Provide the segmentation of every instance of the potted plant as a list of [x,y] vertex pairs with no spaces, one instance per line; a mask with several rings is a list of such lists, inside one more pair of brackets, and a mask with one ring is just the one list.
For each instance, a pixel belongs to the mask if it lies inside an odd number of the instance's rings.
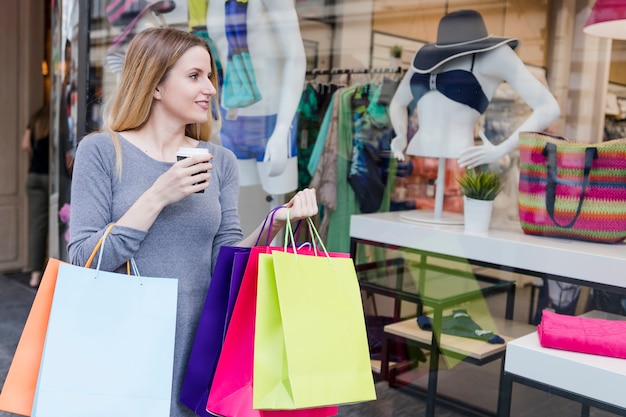
[[474,168],[472,169],[466,169],[462,176],[458,178],[461,193],[464,197],[464,214],[465,232],[485,234],[488,230],[493,208],[493,203],[496,197],[502,189],[503,184],[499,173],[495,171],[487,169]]
[[390,60],[391,66],[392,68],[396,68],[400,66],[400,62],[403,50],[403,47],[400,45],[394,45],[390,47]]
[[400,58],[402,54],[403,48],[401,45],[394,45],[390,47],[390,56],[396,58]]

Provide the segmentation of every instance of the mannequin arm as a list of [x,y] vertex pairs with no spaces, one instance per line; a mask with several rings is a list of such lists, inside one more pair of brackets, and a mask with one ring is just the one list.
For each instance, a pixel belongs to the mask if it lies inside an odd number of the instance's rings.
[[292,122],[298,107],[305,79],[306,67],[306,58],[297,15],[292,0],[263,0],[266,7],[271,24],[281,51],[283,51],[284,68],[276,73],[282,75],[281,90],[276,92],[280,98],[280,104],[278,109],[276,125],[274,130],[267,143],[264,160],[270,162],[269,176],[277,176],[284,172],[289,154],[289,137]]
[[404,151],[408,142],[408,106],[412,99],[412,95],[410,87],[410,80],[415,71],[410,69],[404,76],[395,93],[389,105],[389,116],[391,124],[395,133],[395,137],[391,140],[391,149],[395,158],[401,161],[405,160]]
[[486,62],[481,64],[481,68],[489,68],[485,71],[489,76],[499,77],[508,82],[518,94],[532,109],[530,116],[501,143],[495,146],[482,135],[483,145],[472,147],[463,152],[458,162],[463,167],[473,167],[497,161],[518,147],[519,141],[519,132],[524,131],[542,131],[560,117],[560,109],[558,103],[552,94],[526,67],[516,54],[508,46],[495,49],[492,54],[485,54]]

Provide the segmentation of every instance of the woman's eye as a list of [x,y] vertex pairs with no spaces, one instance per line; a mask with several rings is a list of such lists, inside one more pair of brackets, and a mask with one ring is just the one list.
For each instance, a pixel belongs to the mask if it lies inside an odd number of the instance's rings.
[[191,77],[189,78],[196,79],[198,78],[198,74],[193,74],[189,76]]

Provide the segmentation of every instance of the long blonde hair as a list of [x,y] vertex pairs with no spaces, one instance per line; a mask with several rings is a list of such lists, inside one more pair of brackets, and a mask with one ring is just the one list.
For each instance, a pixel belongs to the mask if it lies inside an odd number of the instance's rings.
[[[131,41],[126,53],[119,82],[110,98],[105,104],[103,114],[103,130],[111,134],[116,151],[116,172],[121,178],[122,161],[121,146],[117,132],[142,128],[147,122],[152,109],[153,94],[158,85],[167,78],[172,68],[183,54],[193,47],[199,46],[207,50],[211,56],[211,81],[217,89],[217,69],[210,49],[205,41],[193,34],[174,28],[149,28],[138,33]],[[212,129],[212,117],[205,123],[188,124],[185,129],[185,135],[203,141],[209,141]],[[219,121],[219,109],[216,113]]]

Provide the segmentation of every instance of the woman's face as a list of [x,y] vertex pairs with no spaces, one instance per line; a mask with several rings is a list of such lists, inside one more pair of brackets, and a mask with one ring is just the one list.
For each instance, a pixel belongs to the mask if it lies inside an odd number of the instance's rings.
[[155,91],[154,97],[161,106],[165,113],[172,117],[180,120],[182,124],[204,123],[208,120],[211,97],[216,94],[216,90],[209,78],[211,74],[211,58],[208,51],[198,46],[190,49],[182,55],[163,82],[159,85]]

